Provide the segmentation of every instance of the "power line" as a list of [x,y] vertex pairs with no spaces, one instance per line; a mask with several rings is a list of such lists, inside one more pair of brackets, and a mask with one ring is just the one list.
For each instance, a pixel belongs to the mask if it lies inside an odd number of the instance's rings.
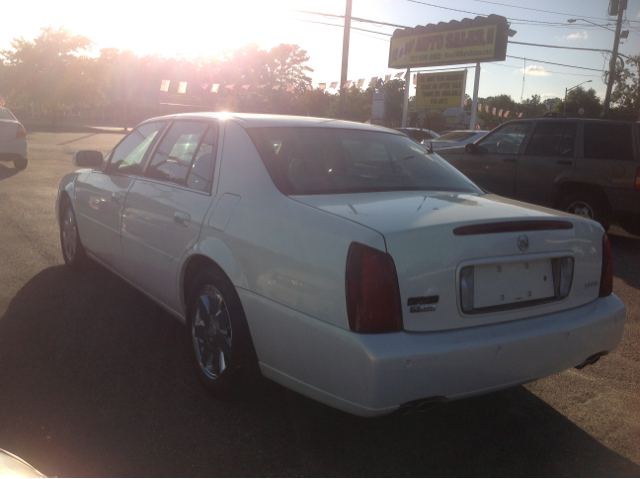
[[[370,20],[356,17],[351,17],[352,20],[367,23],[378,25],[390,26],[400,28],[410,28],[407,26],[394,24],[377,21]],[[320,15],[325,17],[338,18],[344,18],[344,16],[342,15],[327,14],[318,12],[305,11],[299,10],[292,10],[296,12],[315,15]]]
[[[416,0],[407,0],[407,1],[424,5],[436,8],[438,8],[479,16],[488,16],[485,14],[446,7],[441,6],[428,3]],[[533,20],[513,18],[508,18],[508,20],[518,21],[523,22],[528,22],[533,25],[537,24],[552,25],[561,25],[566,26],[565,24],[558,22],[550,22]]]
[[[343,28],[343,25],[339,25],[327,23],[325,22],[321,22],[310,20],[300,19],[294,18],[293,20],[301,21],[303,22],[319,24],[323,25],[327,25],[336,27]],[[391,37],[392,35],[387,33],[374,31],[355,27],[349,27],[353,30],[357,30],[386,36]]]
[[[566,16],[573,17],[576,15],[574,14],[556,12],[538,9],[507,4],[486,0],[473,0],[475,1],[485,3],[498,5],[513,8],[517,8],[527,10],[536,11],[540,12]],[[604,19],[600,17],[593,17],[581,15],[585,18],[598,19],[596,20],[608,21],[608,19]]]
[[610,51],[605,49],[593,49],[589,48],[571,47],[559,46],[542,44],[538,44],[521,42],[513,41],[509,40],[509,44],[515,44],[529,46],[548,48],[562,49],[573,50],[587,51],[600,52],[606,52],[610,53]]
[[[594,69],[590,68],[576,66],[557,63],[539,60],[529,58],[525,58],[528,60],[534,62],[544,63],[559,66],[574,68],[579,69],[600,72],[601,74],[601,70]],[[524,57],[520,57],[507,55],[508,58],[511,58],[525,60],[525,59]]]

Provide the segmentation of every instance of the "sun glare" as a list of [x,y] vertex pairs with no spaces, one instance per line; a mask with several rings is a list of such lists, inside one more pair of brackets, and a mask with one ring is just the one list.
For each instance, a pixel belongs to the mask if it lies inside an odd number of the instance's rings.
[[108,43],[114,47],[124,47],[138,54],[149,54],[156,53],[165,56],[215,56],[249,43],[255,43],[264,48],[269,48],[278,44],[283,32],[287,27],[287,23],[290,12],[296,2],[292,0],[279,0],[267,2],[263,0],[221,1],[187,1],[180,2],[170,9],[166,8],[149,8],[149,4],[134,2],[127,9],[127,14],[118,20],[123,27],[100,32],[100,44]]

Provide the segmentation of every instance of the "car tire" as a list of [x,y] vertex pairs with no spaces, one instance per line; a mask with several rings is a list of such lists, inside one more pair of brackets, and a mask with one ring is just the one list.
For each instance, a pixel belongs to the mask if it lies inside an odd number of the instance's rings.
[[18,170],[25,170],[28,164],[28,159],[20,156],[21,157],[16,157],[13,162],[14,163],[14,167]]
[[570,191],[563,194],[559,202],[559,209],[575,215],[584,217],[595,220],[601,224],[606,232],[611,225],[612,220],[610,211],[605,199],[601,193],[592,191]]
[[80,238],[75,212],[71,203],[70,197],[65,196],[61,203],[60,212],[60,240],[63,257],[66,265],[73,269],[79,269],[85,265],[86,261],[86,252]]
[[635,216],[631,215],[626,217],[621,221],[621,225],[625,231],[631,234],[636,236],[640,236],[640,216]]
[[235,287],[222,271],[213,267],[207,267],[193,281],[187,304],[187,337],[192,364],[199,380],[213,395],[220,397],[225,397],[238,392],[246,379],[252,380],[257,368],[257,359],[251,338],[245,314]]

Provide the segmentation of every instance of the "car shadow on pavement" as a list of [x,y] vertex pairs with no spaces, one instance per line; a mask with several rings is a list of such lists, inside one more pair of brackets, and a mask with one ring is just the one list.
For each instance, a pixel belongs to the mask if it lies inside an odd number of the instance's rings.
[[640,237],[613,234],[608,235],[612,249],[613,270],[614,276],[621,279],[630,286],[636,289],[640,290]]
[[226,400],[213,397],[200,386],[189,366],[184,326],[123,281],[94,264],[77,274],[62,265],[46,268],[25,284],[10,302],[0,321],[0,446],[24,458],[48,476],[155,476],[159,477],[216,476],[640,476],[639,466],[608,448],[522,386],[476,398],[441,404],[423,414],[365,419],[346,414],[303,397],[265,379]]
[[3,180],[11,177],[17,174],[21,171],[14,167],[12,168],[5,166],[5,164],[0,163],[0,180]]

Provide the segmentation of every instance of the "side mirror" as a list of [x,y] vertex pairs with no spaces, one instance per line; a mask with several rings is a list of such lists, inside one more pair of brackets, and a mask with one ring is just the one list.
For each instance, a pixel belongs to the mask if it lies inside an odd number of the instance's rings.
[[103,160],[104,160],[103,155],[100,151],[92,150],[79,150],[74,153],[73,158],[73,163],[76,167],[87,168],[98,167],[102,166]]
[[465,152],[469,154],[478,154],[479,152],[479,148],[476,144],[472,143],[469,143],[465,145]]

